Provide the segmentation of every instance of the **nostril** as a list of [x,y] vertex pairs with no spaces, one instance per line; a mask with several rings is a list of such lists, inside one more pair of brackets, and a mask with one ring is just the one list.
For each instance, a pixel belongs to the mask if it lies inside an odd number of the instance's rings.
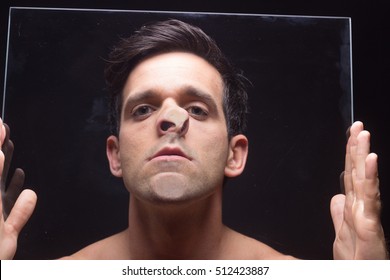
[[181,128],[181,133],[185,133],[186,132],[188,128],[189,120],[187,119],[183,124]]
[[160,126],[162,131],[168,131],[170,128],[175,126],[173,123],[164,121],[160,124],[162,125]]

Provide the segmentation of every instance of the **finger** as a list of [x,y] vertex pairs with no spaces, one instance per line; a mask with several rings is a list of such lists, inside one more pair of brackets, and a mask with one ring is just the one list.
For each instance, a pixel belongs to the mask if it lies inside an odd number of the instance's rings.
[[5,155],[4,155],[2,147],[6,136],[6,129],[3,123],[1,117],[0,120],[0,128],[1,126],[0,133],[0,176],[2,179],[4,163],[5,159]]
[[0,222],[3,222],[4,220],[3,214],[2,216],[1,213],[3,213],[3,205],[2,201],[3,197],[3,170],[4,166],[5,156],[2,150],[2,148],[6,135],[6,129],[1,118],[0,119]]
[[364,208],[366,216],[372,219],[379,220],[379,216],[381,207],[380,194],[378,174],[377,154],[372,153],[367,156],[365,163],[366,165],[365,172],[366,170],[366,180],[364,188]]
[[344,212],[346,196],[342,194],[337,194],[339,195],[336,195],[332,198],[330,208],[331,214],[336,236],[339,231],[343,222],[344,218]]
[[340,175],[340,183],[341,191],[344,195],[345,193],[345,185],[344,180],[345,170],[349,170],[351,169],[350,156],[350,150],[349,143],[351,135],[351,126],[349,126],[346,131],[346,140],[347,138],[346,150],[345,167],[343,172]]
[[354,122],[347,132],[349,136],[346,148],[345,164],[344,177],[344,183],[345,193],[347,197],[347,202],[346,200],[347,207],[351,206],[355,198],[353,186],[352,172],[353,166],[353,155],[356,149],[357,141],[357,136],[359,132],[363,129],[363,123],[359,122]]
[[340,192],[343,194],[345,194],[345,186],[344,179],[345,171],[343,171],[340,175],[339,179],[340,185]]
[[35,192],[29,189],[25,189],[20,195],[17,200],[6,222],[8,225],[12,226],[16,233],[19,234],[20,232],[31,216],[35,208],[37,197]]
[[[4,198],[3,188],[1,188],[0,193],[0,221],[1,223],[5,220],[3,212],[3,196]],[[1,155],[2,157],[2,153],[0,150],[0,168],[2,168],[2,164],[1,163],[2,159]],[[0,171],[0,175],[1,177],[1,173]]]
[[356,147],[355,152],[352,156],[353,170],[352,177],[353,175],[353,189],[357,199],[364,199],[364,190],[366,178],[366,173],[365,169],[366,163],[366,159],[369,153],[370,149],[370,133],[367,131],[361,131],[357,137],[357,143]]
[[4,124],[6,132],[6,134],[3,145],[2,149],[4,156],[4,161],[3,170],[1,178],[1,186],[4,192],[5,185],[6,187],[6,182],[8,175],[9,170],[11,163],[12,158],[14,149],[14,145],[12,141],[10,139],[10,130],[7,124]]
[[2,120],[0,117],[0,128],[1,126],[0,133],[0,149],[2,145],[6,134],[6,131]]
[[[1,183],[1,187],[3,187],[3,172],[5,157],[4,153],[0,150],[0,171]],[[1,188],[1,191],[3,191],[3,188]]]
[[5,220],[8,216],[16,201],[23,189],[25,178],[25,174],[23,170],[19,168],[17,168],[14,173],[10,182],[10,183],[7,188],[6,193],[3,198],[3,210],[4,218]]
[[352,176],[352,165],[351,152],[352,140],[352,136],[349,137],[346,149],[345,162],[345,166],[343,174],[344,184],[344,188],[345,194],[348,196],[352,196],[353,198]]
[[2,128],[4,134],[4,138],[2,144],[3,147],[4,145],[4,144],[8,142],[10,138],[10,130],[9,126],[5,123],[3,123],[4,128]]
[[[6,134],[6,130],[2,120],[0,117],[0,188],[0,213],[4,212],[3,211],[2,201],[3,195],[3,170],[4,166],[5,156],[2,150],[2,148]],[[3,220],[3,215],[0,215],[0,219],[2,223]]]

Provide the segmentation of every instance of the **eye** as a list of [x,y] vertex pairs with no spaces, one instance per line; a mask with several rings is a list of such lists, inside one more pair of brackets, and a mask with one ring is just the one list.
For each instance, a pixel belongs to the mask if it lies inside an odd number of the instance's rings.
[[138,119],[143,119],[147,117],[153,113],[155,109],[152,107],[148,105],[141,105],[139,106],[138,106],[133,109],[132,116]]
[[208,112],[204,109],[202,107],[196,106],[192,106],[187,109],[187,110],[191,116],[195,117],[194,118],[203,120],[207,118],[208,114]]

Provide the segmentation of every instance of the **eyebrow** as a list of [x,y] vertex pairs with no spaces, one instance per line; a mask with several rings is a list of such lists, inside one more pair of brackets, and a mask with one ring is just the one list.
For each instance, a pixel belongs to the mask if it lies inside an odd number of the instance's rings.
[[[215,101],[210,94],[192,86],[184,86],[180,91],[184,92],[184,95],[188,97],[192,97],[198,99],[199,99],[208,105],[213,111],[217,112],[217,105]],[[131,96],[125,101],[124,108],[127,108],[133,104],[137,104],[143,101],[151,100],[155,100],[159,98],[159,97],[155,90],[148,90],[137,93],[136,93]]]
[[129,107],[129,105],[140,103],[141,101],[154,99],[156,98],[156,94],[151,90],[146,90],[148,91],[145,91],[134,94],[131,96],[125,101],[124,108]]
[[203,91],[192,86],[189,86],[185,87],[185,94],[188,96],[196,98],[201,100],[207,104],[209,106],[210,106],[213,111],[217,112],[217,105],[215,101],[209,93]]

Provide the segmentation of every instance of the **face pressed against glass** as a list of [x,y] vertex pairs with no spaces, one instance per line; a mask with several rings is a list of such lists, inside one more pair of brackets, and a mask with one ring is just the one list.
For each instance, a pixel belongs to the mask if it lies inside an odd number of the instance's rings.
[[[20,248],[39,248],[35,250],[20,250],[17,257],[22,259],[37,258],[49,259],[58,257],[56,250],[74,251],[83,245],[82,241],[91,238],[89,229],[102,222],[100,216],[109,214],[118,218],[106,220],[104,229],[96,230],[93,234],[105,236],[111,233],[114,227],[120,229],[127,225],[128,195],[121,178],[111,177],[103,147],[110,129],[107,119],[108,112],[106,87],[103,77],[103,58],[107,56],[107,49],[118,41],[118,34],[127,34],[148,22],[176,18],[199,25],[222,47],[224,52],[252,83],[248,88],[250,107],[247,136],[251,139],[251,157],[244,174],[233,180],[228,180],[224,190],[224,219],[227,225],[235,225],[247,234],[251,232],[271,236],[288,248],[293,248],[311,258],[331,258],[329,250],[324,251],[325,245],[333,242],[333,233],[321,235],[332,225],[324,222],[314,230],[316,238],[305,240],[307,246],[303,246],[301,237],[308,230],[295,227],[295,217],[301,217],[301,209],[295,203],[307,195],[315,208],[319,201],[338,190],[338,175],[344,159],[338,148],[344,148],[345,128],[343,124],[350,119],[350,90],[351,72],[349,68],[350,26],[347,19],[278,16],[260,15],[256,16],[179,14],[141,12],[44,10],[36,9],[12,9],[11,14],[9,63],[7,73],[5,117],[11,128],[11,138],[17,146],[13,158],[14,167],[23,167],[26,173],[26,185],[47,196],[47,207],[40,207],[34,214],[37,220],[46,219],[47,223],[30,223],[31,227],[27,232],[30,237],[20,239]],[[57,230],[50,231],[50,225],[74,224],[74,216],[80,217],[78,227],[86,230],[77,233],[80,238],[73,238],[73,228],[69,227],[64,232],[73,249],[58,240]],[[324,221],[329,218],[328,208],[321,211],[311,211],[311,219]],[[299,232],[294,236],[287,236],[280,231],[279,224],[282,219],[286,228],[294,228]],[[44,142],[36,137],[36,126],[50,132]],[[80,212],[78,207],[67,207],[70,200],[76,205],[84,205],[88,200],[88,208]],[[48,158],[59,158],[55,170]],[[57,212],[61,217],[65,206],[67,216],[59,223]],[[273,213],[263,217],[259,224],[259,213]],[[49,218],[44,208],[50,208],[53,213]],[[73,102],[71,115],[66,103]],[[41,243],[31,236],[41,236]],[[101,201],[105,201],[107,207],[101,208]],[[73,190],[69,191],[69,179]],[[58,191],[63,192],[58,200]],[[313,251],[301,250],[310,247]],[[41,170],[52,170],[50,174]],[[63,44],[65,37],[69,43]],[[56,189],[51,185],[56,181]]]
[[139,199],[156,202],[167,201],[172,202],[193,200],[207,196],[215,192],[218,186],[222,186],[226,165],[230,156],[226,122],[222,107],[223,83],[219,72],[205,60],[193,54],[181,52],[173,52],[154,56],[143,61],[136,66],[130,74],[123,90],[123,103],[117,148],[116,165],[117,169],[112,173],[122,177],[128,190]]

